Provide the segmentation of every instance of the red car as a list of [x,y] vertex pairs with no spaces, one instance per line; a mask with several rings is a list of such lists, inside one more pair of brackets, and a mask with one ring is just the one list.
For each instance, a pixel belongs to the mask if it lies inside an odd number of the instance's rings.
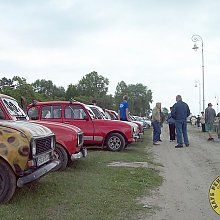
[[[38,119],[44,121],[59,122],[76,126],[82,130],[84,134],[84,145],[89,146],[101,146],[102,148],[106,147],[112,151],[118,151],[122,150],[129,144],[135,141],[133,135],[133,130],[132,126],[128,124],[121,121],[115,121],[99,119],[95,119],[95,118],[91,111],[87,106],[82,103],[73,101],[51,101],[49,102],[35,102],[29,105],[27,109],[27,113],[31,119]],[[37,117],[31,114],[33,107],[38,111]]]
[[[28,120],[34,123],[43,125],[49,128],[56,136],[56,142],[55,155],[61,162],[56,168],[56,170],[63,170],[67,167],[68,161],[73,161],[81,158],[87,156],[87,149],[83,147],[83,132],[77,127],[69,125],[58,123],[54,123],[46,121],[34,120],[29,120],[29,118],[23,110],[19,106],[16,100],[12,97],[0,94],[0,119],[7,120]],[[29,109],[29,114],[38,114],[37,108],[35,111],[33,106],[33,108]]]

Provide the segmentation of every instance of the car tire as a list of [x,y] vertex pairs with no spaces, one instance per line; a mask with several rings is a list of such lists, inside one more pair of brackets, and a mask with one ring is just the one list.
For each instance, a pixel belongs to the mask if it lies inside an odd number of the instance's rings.
[[56,148],[55,146],[54,152],[55,158],[60,160],[60,164],[53,169],[53,171],[62,171],[67,167],[68,161],[68,156],[66,151],[62,146],[62,145],[56,143]]
[[121,134],[117,133],[112,133],[108,135],[106,139],[106,143],[105,141],[108,150],[113,151],[120,151],[124,149],[125,147],[125,140],[123,136]]
[[5,203],[9,201],[12,197],[15,191],[16,187],[16,177],[13,171],[9,165],[3,160],[0,159],[0,203]]

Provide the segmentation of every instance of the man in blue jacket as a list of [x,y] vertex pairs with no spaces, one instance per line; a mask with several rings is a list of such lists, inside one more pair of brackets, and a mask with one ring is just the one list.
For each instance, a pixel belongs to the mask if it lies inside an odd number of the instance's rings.
[[190,110],[188,105],[184,102],[182,101],[182,97],[179,95],[177,95],[176,98],[176,103],[173,105],[171,113],[172,118],[176,119],[175,120],[176,131],[177,137],[177,144],[175,147],[175,148],[179,148],[183,147],[183,139],[185,144],[188,148],[189,144],[189,143],[187,131],[187,118],[190,114]]

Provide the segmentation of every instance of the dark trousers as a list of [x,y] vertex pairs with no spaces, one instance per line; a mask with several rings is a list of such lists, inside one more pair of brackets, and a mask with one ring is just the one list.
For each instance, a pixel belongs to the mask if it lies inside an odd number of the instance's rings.
[[175,135],[176,137],[175,130],[175,124],[169,124],[169,130],[170,138],[171,142],[173,140],[175,140]]
[[202,132],[206,132],[205,124],[202,124]]

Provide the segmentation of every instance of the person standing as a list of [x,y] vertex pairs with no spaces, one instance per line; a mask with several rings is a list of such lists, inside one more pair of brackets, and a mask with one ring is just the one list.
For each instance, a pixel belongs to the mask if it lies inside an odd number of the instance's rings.
[[152,119],[153,135],[153,145],[159,145],[158,141],[160,141],[161,127],[160,122],[160,118],[161,104],[159,101],[153,109],[152,112]]
[[92,100],[92,105],[97,106],[97,101],[96,100]]
[[171,113],[172,118],[176,119],[175,120],[175,124],[177,137],[177,146],[176,144],[175,148],[182,148],[183,146],[183,139],[185,144],[188,148],[189,144],[189,143],[187,131],[187,118],[190,114],[190,110],[188,105],[184,102],[183,103],[181,95],[177,95],[176,98],[176,103],[173,105]]
[[206,132],[205,123],[205,118],[204,111],[201,112],[200,120],[202,128],[202,132]]
[[206,128],[208,132],[208,141],[212,141],[215,139],[212,136],[211,130],[212,131],[213,129],[213,124],[216,116],[216,112],[215,111],[212,107],[212,104],[210,103],[208,103],[208,107],[205,110],[205,120]]
[[175,135],[176,137],[175,130],[175,121],[172,117],[171,115],[172,107],[170,107],[170,113],[168,113],[167,120],[167,122],[169,126],[169,130],[170,140],[171,142],[175,140]]
[[129,97],[126,95],[124,95],[123,98],[122,102],[119,104],[118,116],[119,120],[126,121],[130,121],[129,116],[129,108],[128,101]]
[[220,114],[219,112],[216,116],[218,117],[218,137],[220,140]]
[[198,128],[199,127],[200,127],[201,120],[200,115],[197,115],[196,121],[197,120],[196,122]]

